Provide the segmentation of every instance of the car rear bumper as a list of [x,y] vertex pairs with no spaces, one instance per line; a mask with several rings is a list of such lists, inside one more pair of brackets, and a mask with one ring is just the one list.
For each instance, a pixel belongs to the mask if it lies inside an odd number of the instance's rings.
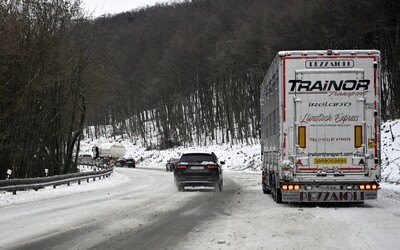
[[175,182],[177,186],[214,186],[222,182],[222,179],[218,178],[203,179],[185,178],[175,178]]

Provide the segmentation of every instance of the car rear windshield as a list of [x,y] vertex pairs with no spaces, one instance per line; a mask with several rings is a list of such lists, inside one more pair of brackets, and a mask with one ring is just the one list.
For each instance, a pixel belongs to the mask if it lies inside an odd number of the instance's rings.
[[182,156],[180,160],[182,162],[214,162],[212,155],[206,154],[186,154]]

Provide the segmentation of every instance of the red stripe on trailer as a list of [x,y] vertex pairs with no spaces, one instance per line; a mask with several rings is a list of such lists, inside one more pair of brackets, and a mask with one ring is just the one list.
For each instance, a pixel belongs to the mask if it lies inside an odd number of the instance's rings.
[[283,122],[286,122],[286,58],[284,58],[283,61]]
[[[376,117],[375,116],[374,128],[375,126],[374,141],[374,154],[376,158],[378,154],[378,140],[377,142],[378,137],[377,136],[378,126]],[[374,110],[377,110],[377,105],[376,101],[377,97],[377,68],[374,68],[374,94],[375,98],[374,103]],[[376,56],[374,59],[374,62],[378,61],[377,60]]]

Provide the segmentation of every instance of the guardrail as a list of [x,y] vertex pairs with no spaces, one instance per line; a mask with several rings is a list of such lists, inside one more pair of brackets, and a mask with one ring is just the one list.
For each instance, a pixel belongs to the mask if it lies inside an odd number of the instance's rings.
[[88,172],[59,175],[47,177],[38,178],[18,179],[0,180],[0,191],[12,191],[14,196],[18,190],[32,189],[36,191],[47,186],[52,186],[55,188],[60,185],[67,184],[68,186],[72,183],[77,181],[80,186],[82,180],[86,180],[88,183],[91,178],[94,182],[97,178],[101,179],[102,177],[105,178],[111,175],[114,169],[115,168],[106,168],[101,170]]

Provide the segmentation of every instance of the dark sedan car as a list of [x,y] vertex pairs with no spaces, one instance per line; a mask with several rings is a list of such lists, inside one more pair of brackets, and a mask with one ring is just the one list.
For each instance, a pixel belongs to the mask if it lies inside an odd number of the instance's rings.
[[121,166],[124,167],[131,168],[135,168],[135,164],[136,165],[134,160],[129,160],[125,161],[125,163]]
[[136,164],[136,160],[131,157],[126,158],[122,157],[118,159],[114,164],[115,167],[120,167],[135,168]]
[[[223,183],[222,168],[218,163],[217,157],[214,153],[202,152],[192,152],[188,153],[184,153],[181,157],[174,171],[175,183],[179,191],[183,191],[185,187],[215,187],[216,190],[222,191],[223,187]],[[224,164],[224,162],[220,162],[220,164]]]

